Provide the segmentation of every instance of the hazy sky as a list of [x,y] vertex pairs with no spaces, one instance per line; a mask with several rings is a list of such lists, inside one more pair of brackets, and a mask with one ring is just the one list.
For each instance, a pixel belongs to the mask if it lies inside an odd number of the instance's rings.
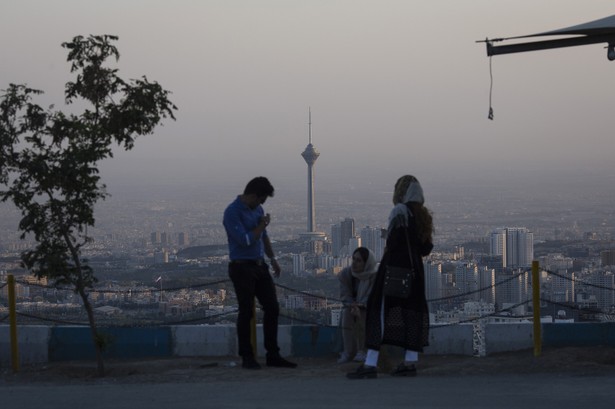
[[423,180],[440,180],[483,175],[527,177],[528,171],[555,174],[588,171],[605,175],[615,175],[613,116],[615,104],[615,62],[608,62],[603,44],[493,57],[495,121],[488,121],[489,60],[479,39],[529,34],[566,27],[615,14],[614,1],[600,0],[467,0],[463,1],[407,0],[104,0],[0,0],[0,90],[10,83],[25,83],[46,92],[40,103],[62,106],[64,82],[71,79],[62,43],[77,35],[118,34],[120,76],[131,79],[145,74],[170,91],[179,109],[176,122],[168,121],[151,136],[137,140],[135,149],[102,164],[103,176],[112,189],[114,184],[191,182],[195,187],[226,183],[235,184],[239,190],[252,175],[267,175],[277,185],[305,186],[306,166],[300,154],[308,142],[308,107],[312,108],[313,144],[321,154],[316,164],[316,183],[349,185],[382,180],[393,182],[400,174],[413,173]]

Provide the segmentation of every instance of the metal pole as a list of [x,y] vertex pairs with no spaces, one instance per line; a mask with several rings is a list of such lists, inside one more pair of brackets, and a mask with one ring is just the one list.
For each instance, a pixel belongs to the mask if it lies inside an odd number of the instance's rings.
[[12,364],[12,368],[15,373],[19,371],[19,358],[17,336],[16,313],[15,281],[13,274],[9,274],[7,282],[8,286],[9,317],[10,327],[11,360]]
[[539,261],[532,261],[532,281],[533,303],[533,328],[534,350],[534,356],[536,357],[540,356],[541,352],[542,344],[541,333],[540,310],[540,288],[539,265]]
[[612,44],[615,44],[615,35],[611,34],[602,34],[600,35],[590,35],[561,39],[529,42],[504,45],[493,45],[493,42],[499,40],[486,40],[487,55],[489,56],[525,52],[567,47],[578,46],[600,43],[607,43],[610,48]]

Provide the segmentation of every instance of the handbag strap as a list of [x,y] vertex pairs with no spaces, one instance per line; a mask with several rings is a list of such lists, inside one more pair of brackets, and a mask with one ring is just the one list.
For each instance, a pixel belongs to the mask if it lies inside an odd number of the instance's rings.
[[413,254],[411,250],[410,243],[408,235],[408,230],[407,226],[405,227],[404,228],[404,232],[405,234],[407,247],[410,260],[410,265],[412,269],[414,269],[413,258]]

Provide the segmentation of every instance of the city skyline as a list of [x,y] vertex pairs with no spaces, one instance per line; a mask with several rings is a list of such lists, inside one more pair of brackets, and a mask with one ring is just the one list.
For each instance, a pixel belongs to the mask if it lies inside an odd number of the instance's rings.
[[[534,183],[505,184],[504,188],[497,183],[476,182],[472,184],[435,185],[425,187],[427,207],[433,211],[436,231],[434,238],[437,246],[458,244],[459,240],[487,239],[492,230],[502,226],[525,226],[533,231],[537,241],[567,235],[581,237],[586,232],[615,235],[615,217],[612,205],[615,195],[606,179],[593,179],[591,184],[583,185],[573,178],[559,181],[551,180],[547,190]],[[137,235],[146,240],[152,231],[178,232],[191,230],[194,237],[202,237],[196,244],[216,244],[224,242],[224,233],[221,223],[221,216],[226,202],[241,192],[231,187],[212,188],[205,190],[187,191],[183,189],[154,189],[143,187],[121,194],[115,194],[95,206],[96,225],[90,232],[97,237],[108,235]],[[391,207],[392,187],[388,193],[385,187],[373,186],[333,189],[319,188],[318,199],[315,204],[320,215],[318,229],[328,233],[333,225],[349,217],[354,219],[357,227],[386,227],[387,217]],[[285,240],[295,238],[305,230],[306,220],[305,182],[291,189],[276,187],[276,197],[267,203],[266,210],[272,214],[272,225],[268,228],[274,239]],[[4,233],[0,241],[18,237],[19,212],[9,203],[1,203],[0,208],[0,228]]]

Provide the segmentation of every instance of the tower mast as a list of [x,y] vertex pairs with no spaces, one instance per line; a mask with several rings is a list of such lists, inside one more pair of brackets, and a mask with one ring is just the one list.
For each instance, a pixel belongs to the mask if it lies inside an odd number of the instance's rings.
[[311,107],[309,107],[309,121],[308,125],[309,133],[309,144],[312,144],[312,135],[311,124],[312,126],[311,119]]
[[313,168],[316,161],[320,154],[320,153],[316,151],[312,144],[311,107],[309,109],[309,117],[308,130],[309,142],[302,154],[301,154],[308,166],[308,190],[307,194],[308,204],[308,209],[307,232],[316,232],[315,211],[314,184],[314,179]]

